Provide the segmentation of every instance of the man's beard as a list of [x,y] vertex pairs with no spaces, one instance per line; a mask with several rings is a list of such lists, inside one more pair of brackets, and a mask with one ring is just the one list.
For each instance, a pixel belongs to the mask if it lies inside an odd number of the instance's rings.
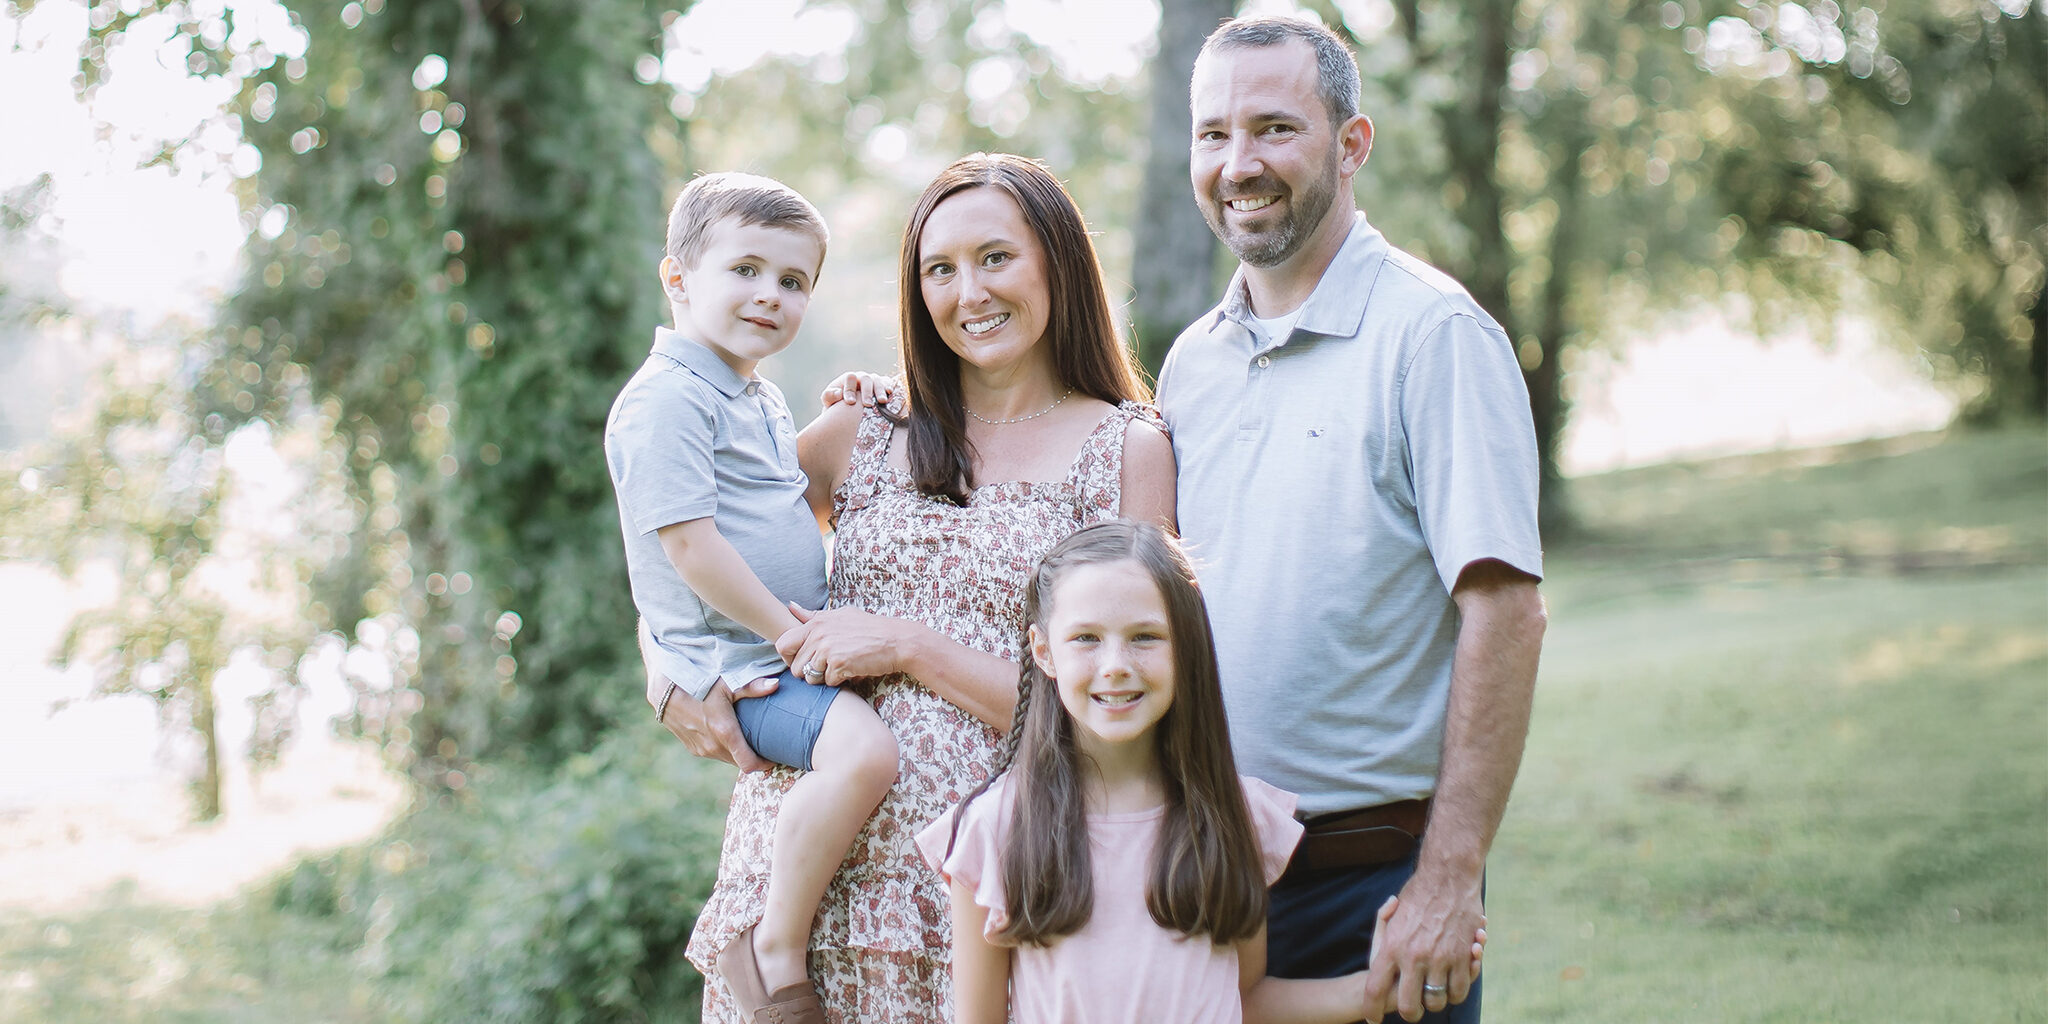
[[1230,227],[1225,220],[1226,203],[1220,186],[1202,211],[1212,230],[1239,259],[1250,266],[1265,268],[1278,265],[1295,254],[1327,214],[1333,203],[1338,180],[1338,149],[1332,145],[1321,174],[1309,183],[1305,191],[1297,194],[1286,190],[1278,179],[1265,174],[1234,187],[1231,191],[1241,193],[1285,194],[1288,201],[1287,215],[1278,223],[1259,232]]

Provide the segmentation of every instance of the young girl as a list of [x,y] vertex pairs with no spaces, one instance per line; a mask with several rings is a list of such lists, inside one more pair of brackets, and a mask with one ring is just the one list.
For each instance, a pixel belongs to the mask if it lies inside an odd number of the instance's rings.
[[[1325,981],[1264,978],[1267,888],[1281,875],[1301,834],[1292,795],[1236,773],[1230,749],[1209,625],[1191,567],[1178,545],[1150,523],[1115,521],[1081,529],[1042,559],[1026,590],[1027,648],[1013,727],[994,776],[918,835],[919,848],[950,883],[957,1024],[1068,1022],[1351,1022],[1367,1016],[1363,972]],[[1473,946],[1476,973],[1484,931]]]

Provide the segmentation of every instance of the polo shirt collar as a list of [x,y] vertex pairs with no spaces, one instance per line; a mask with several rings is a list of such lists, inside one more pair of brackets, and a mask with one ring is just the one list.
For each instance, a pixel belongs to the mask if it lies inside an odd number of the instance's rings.
[[[1356,211],[1350,232],[1301,309],[1295,328],[1330,337],[1352,337],[1360,333],[1371,284],[1385,258],[1388,247],[1383,235],[1370,225],[1363,211]],[[1227,319],[1248,326],[1253,317],[1244,267],[1241,263],[1227,287],[1223,303],[1218,307],[1211,322],[1212,329]]]
[[711,350],[666,327],[657,326],[652,351],[677,361],[694,374],[712,385],[728,398],[735,398],[743,393],[750,382],[748,378],[743,378]]

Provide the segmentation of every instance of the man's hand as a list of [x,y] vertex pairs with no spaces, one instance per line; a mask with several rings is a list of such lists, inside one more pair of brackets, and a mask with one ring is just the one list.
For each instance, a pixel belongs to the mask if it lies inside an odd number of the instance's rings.
[[1418,1021],[1425,1011],[1436,1012],[1466,999],[1477,970],[1476,944],[1483,941],[1484,914],[1481,904],[1480,873],[1419,867],[1400,893],[1392,914],[1377,928],[1374,942],[1377,949],[1366,984],[1366,1007],[1382,1014],[1392,1012],[1409,1022]]
[[723,761],[747,773],[764,770],[772,765],[757,755],[741,734],[732,705],[734,700],[765,695],[778,687],[777,678],[767,677],[744,684],[737,692],[729,690],[725,681],[720,679],[700,702],[678,686],[673,690],[661,717],[662,724],[696,756]]

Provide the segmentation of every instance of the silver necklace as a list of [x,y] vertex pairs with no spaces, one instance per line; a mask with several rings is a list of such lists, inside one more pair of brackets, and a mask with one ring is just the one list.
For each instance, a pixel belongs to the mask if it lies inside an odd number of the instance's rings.
[[1006,419],[990,419],[982,416],[970,408],[966,408],[967,414],[974,419],[987,425],[1008,425],[1041,417],[1051,412],[1073,394],[1071,387],[1045,408],[1034,413]]

